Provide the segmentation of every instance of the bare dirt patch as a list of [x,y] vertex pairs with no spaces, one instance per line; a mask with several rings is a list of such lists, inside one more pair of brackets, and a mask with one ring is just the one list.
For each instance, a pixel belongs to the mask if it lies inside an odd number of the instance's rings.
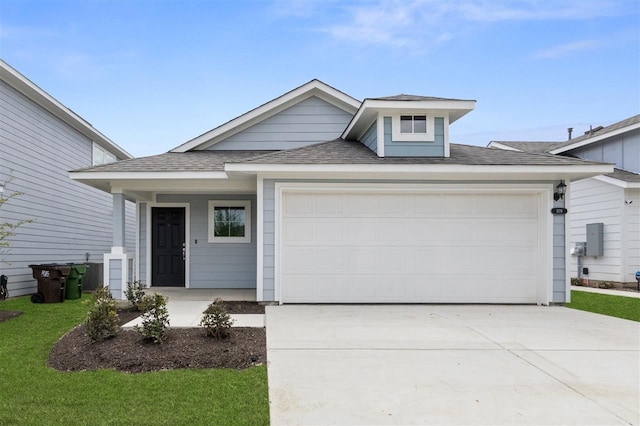
[[[264,328],[232,328],[230,338],[218,340],[207,336],[203,328],[178,328],[170,330],[166,342],[160,345],[145,341],[137,331],[132,330],[120,331],[116,337],[100,342],[92,342],[85,334],[83,325],[79,325],[62,337],[53,348],[46,364],[51,368],[63,371],[80,371],[104,369],[113,369],[119,371],[133,373],[184,368],[221,368],[242,369],[266,363],[266,334]],[[229,313],[264,313],[264,307],[253,302],[225,302]],[[121,325],[130,321],[138,316],[139,312],[129,309],[118,310]]]
[[0,322],[2,322],[16,317],[22,314],[24,312],[18,311],[0,311]]

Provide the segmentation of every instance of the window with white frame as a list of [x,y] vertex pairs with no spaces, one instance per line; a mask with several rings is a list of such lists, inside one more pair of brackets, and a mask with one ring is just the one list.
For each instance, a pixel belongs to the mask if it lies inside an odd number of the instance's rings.
[[211,243],[247,243],[251,242],[251,202],[248,200],[210,200],[208,208],[208,241]]
[[401,113],[396,113],[391,116],[392,120],[392,140],[395,142],[435,142],[434,131],[434,117],[423,112],[418,112],[406,111]]
[[116,161],[116,157],[108,151],[102,147],[95,143],[93,143],[93,150],[92,163],[95,167],[95,165],[99,165],[112,163]]
[[427,134],[427,119],[426,115],[400,115],[400,132],[404,134]]

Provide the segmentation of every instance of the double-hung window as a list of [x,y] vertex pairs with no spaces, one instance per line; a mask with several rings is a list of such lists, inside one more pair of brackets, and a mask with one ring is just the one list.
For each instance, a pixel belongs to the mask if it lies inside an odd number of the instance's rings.
[[211,243],[247,243],[251,242],[251,202],[247,200],[210,200],[208,210],[208,241]]
[[427,119],[426,115],[400,115],[400,132],[404,134],[427,134]]
[[392,142],[434,142],[434,117],[423,112],[419,111],[406,111],[392,115]]

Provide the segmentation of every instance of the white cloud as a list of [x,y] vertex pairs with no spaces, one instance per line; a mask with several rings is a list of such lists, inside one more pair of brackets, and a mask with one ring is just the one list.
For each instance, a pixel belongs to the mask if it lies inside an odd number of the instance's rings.
[[376,2],[362,2],[343,9],[343,18],[335,24],[329,26],[324,30],[336,38],[364,45],[383,45],[395,48],[409,46],[431,47],[448,41],[459,35],[461,31],[468,31],[472,24],[510,22],[508,21],[580,20],[638,12],[636,2],[604,0],[597,1],[579,0],[523,0],[507,1],[485,0],[449,1],[432,0],[394,1],[380,0]]
[[579,20],[605,16],[614,16],[624,13],[633,3],[626,2],[603,0],[598,1],[578,0],[557,0],[553,1],[541,0],[500,1],[490,0],[473,0],[464,2],[454,2],[451,9],[463,19],[472,22],[497,22],[531,20]]
[[602,47],[603,43],[596,40],[581,40],[552,47],[534,54],[534,59],[550,59],[563,57],[573,53],[592,50]]

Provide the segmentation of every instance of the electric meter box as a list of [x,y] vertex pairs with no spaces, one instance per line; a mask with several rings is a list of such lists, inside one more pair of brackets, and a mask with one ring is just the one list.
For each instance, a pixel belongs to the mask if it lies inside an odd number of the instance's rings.
[[571,247],[570,252],[571,255],[576,256],[583,256],[585,255],[586,247],[586,243],[584,242],[575,242],[573,247]]
[[603,223],[593,223],[586,225],[586,256],[598,257],[603,255]]

